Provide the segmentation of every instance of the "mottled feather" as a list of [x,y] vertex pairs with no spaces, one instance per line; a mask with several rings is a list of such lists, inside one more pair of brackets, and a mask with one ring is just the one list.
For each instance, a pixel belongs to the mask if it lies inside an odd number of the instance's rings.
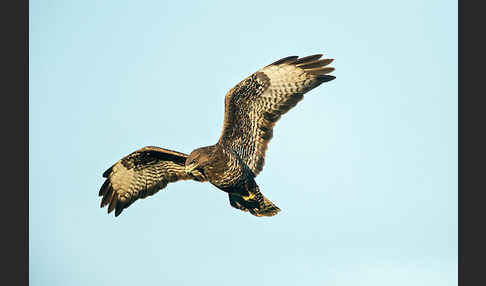
[[108,213],[115,211],[115,216],[117,216],[126,208],[139,198],[144,198],[154,194],[166,187],[168,183],[185,180],[207,181],[202,173],[195,171],[195,175],[186,174],[184,168],[187,155],[182,153],[156,147],[148,146],[134,152],[124,157],[103,173],[103,175],[106,179],[99,192],[99,196],[103,196],[101,203],[101,207],[108,205]]
[[246,78],[229,91],[225,98],[225,114],[223,130],[219,143],[234,150],[251,170],[256,177],[263,168],[266,150],[269,142],[273,136],[273,128],[276,122],[302,99],[305,93],[325,82],[332,80],[335,76],[327,75],[335,69],[327,66],[334,60],[330,59],[321,59],[322,55],[318,54],[300,58],[292,56],[281,59],[263,68]]

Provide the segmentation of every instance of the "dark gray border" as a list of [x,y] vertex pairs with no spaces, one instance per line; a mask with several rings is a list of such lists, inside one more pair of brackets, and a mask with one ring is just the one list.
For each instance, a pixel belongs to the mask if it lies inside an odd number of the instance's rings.
[[[486,192],[485,183],[480,181],[485,175],[485,154],[486,142],[484,138],[486,128],[484,115],[486,106],[483,102],[486,97],[484,84],[485,80],[484,61],[486,54],[483,42],[484,34],[484,10],[477,6],[471,6],[472,2],[459,1],[458,28],[458,117],[459,122],[458,147],[458,171],[458,221],[459,225],[458,234],[458,279],[459,285],[485,285],[484,270],[484,252],[486,239],[484,234],[486,201],[478,197]],[[469,42],[465,43],[468,37]]]
[[2,29],[1,38],[2,60],[0,66],[2,82],[1,100],[2,110],[0,118],[3,126],[1,134],[3,155],[1,159],[3,164],[2,182],[7,183],[1,186],[2,204],[0,211],[3,223],[1,228],[2,250],[2,259],[4,263],[2,270],[2,285],[28,285],[29,279],[29,249],[28,238],[29,224],[28,157],[28,113],[29,109],[28,102],[28,81],[29,55],[28,50],[29,28],[29,4],[27,0],[5,1],[1,5],[2,16],[0,20]]

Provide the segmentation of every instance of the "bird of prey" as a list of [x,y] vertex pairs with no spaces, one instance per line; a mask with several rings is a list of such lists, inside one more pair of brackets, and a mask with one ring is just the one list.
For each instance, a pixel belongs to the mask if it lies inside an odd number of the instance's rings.
[[224,123],[222,133],[216,144],[193,150],[189,155],[157,147],[147,146],[124,157],[103,173],[105,180],[99,192],[101,198],[101,207],[108,205],[108,214],[115,210],[115,217],[138,199],[153,195],[170,183],[183,180],[207,181],[228,194],[230,206],[256,216],[273,216],[281,210],[263,195],[254,179],[263,170],[266,148],[273,135],[273,129],[279,118],[302,100],[305,93],[325,82],[333,80],[335,76],[329,75],[335,68],[328,66],[334,59],[321,59],[322,53],[305,57],[291,56],[283,58],[262,68],[241,81],[226,94],[225,101]]

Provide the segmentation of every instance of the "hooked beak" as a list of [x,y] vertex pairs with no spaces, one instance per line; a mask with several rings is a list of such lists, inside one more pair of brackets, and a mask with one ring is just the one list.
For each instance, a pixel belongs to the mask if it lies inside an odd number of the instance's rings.
[[197,164],[193,164],[189,165],[186,165],[185,168],[185,172],[188,174],[192,173],[192,171],[193,171],[197,168]]

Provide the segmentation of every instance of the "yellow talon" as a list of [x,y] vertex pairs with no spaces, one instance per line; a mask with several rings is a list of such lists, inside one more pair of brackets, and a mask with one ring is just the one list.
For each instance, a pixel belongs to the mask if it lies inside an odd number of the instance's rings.
[[242,198],[246,201],[253,199],[255,196],[255,194],[251,193],[249,193],[249,196],[242,196]]

